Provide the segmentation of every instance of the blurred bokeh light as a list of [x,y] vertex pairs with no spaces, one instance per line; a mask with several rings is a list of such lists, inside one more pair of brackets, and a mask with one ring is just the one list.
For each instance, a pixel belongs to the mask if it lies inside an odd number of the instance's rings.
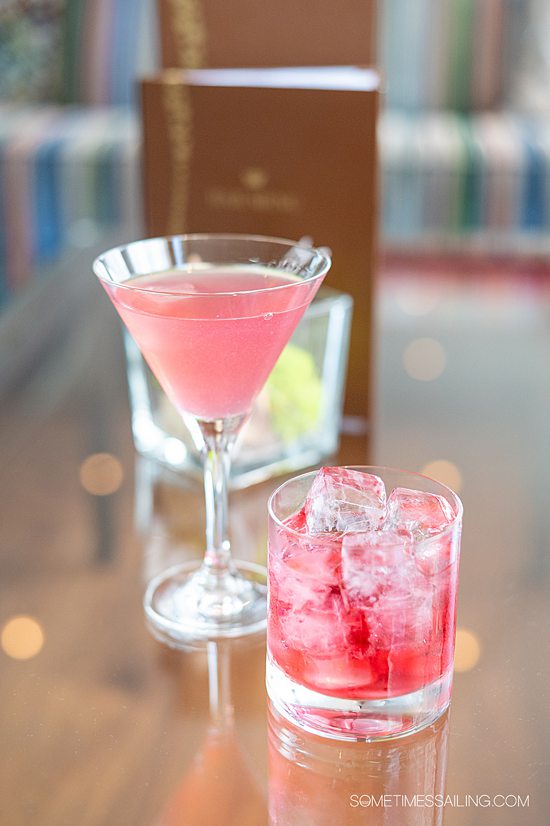
[[442,346],[437,340],[430,338],[418,338],[409,343],[403,354],[403,363],[405,370],[410,377],[419,381],[431,381],[438,378],[445,369],[446,359],[445,351]]
[[458,628],[456,634],[455,662],[454,667],[455,672],[462,673],[472,670],[479,662],[481,655],[481,645],[478,636],[472,631],[465,628]]
[[420,472],[424,475],[436,480],[447,486],[456,493],[459,493],[462,487],[462,476],[456,464],[450,461],[441,459],[432,461],[423,466]]
[[88,456],[81,464],[79,470],[79,475],[80,481],[84,489],[89,493],[98,496],[105,496],[113,493],[120,488],[124,477],[123,469],[120,461],[114,455],[107,453],[96,453]]
[[3,626],[0,640],[3,651],[9,656],[15,659],[23,660],[30,659],[40,652],[44,644],[44,632],[39,622],[30,616],[20,615],[9,619]]

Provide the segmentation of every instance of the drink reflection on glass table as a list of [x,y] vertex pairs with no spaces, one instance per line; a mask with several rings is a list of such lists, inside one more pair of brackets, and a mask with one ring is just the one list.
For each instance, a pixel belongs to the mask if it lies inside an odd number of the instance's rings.
[[401,826],[437,826],[443,823],[443,807],[427,805],[408,805],[408,801],[437,800],[444,797],[447,765],[447,746],[450,714],[447,710],[434,724],[409,737],[375,743],[336,743],[306,732],[292,724],[278,713],[273,704],[268,703],[269,802],[269,826],[340,826],[368,822],[370,826],[393,824]]
[[158,816],[154,821],[154,826],[258,826],[265,823],[266,798],[257,761],[247,750],[237,726],[232,686],[232,672],[242,666],[243,658],[249,659],[254,673],[254,664],[260,662],[265,650],[263,633],[246,638],[246,644],[228,640],[197,643],[194,650],[178,652],[177,656],[187,660],[187,666],[202,668],[206,659],[208,685],[201,685],[202,691],[208,692],[208,720],[206,729],[186,771],[175,785]]

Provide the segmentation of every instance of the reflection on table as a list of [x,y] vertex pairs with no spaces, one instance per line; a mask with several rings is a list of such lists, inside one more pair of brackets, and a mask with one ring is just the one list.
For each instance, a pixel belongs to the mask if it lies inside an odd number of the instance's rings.
[[371,824],[398,824],[402,826],[436,826],[443,822],[443,807],[428,804],[443,798],[445,791],[449,710],[434,724],[417,734],[378,743],[352,743],[327,740],[299,729],[290,723],[269,703],[268,707],[269,767],[269,821],[271,826],[328,826],[367,822]]

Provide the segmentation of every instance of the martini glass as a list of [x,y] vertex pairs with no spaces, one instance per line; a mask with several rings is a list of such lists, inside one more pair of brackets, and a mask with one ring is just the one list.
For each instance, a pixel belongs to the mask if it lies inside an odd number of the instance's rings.
[[158,638],[176,647],[192,638],[209,639],[240,636],[258,631],[266,622],[266,570],[260,566],[232,560],[227,529],[227,484],[232,446],[273,367],[330,267],[330,259],[324,251],[287,240],[250,236],[204,234],[145,239],[112,249],[95,259],[94,270],[163,389],[180,412],[203,456],[206,511],[206,551],[202,561],[183,564],[165,571],[150,582],[143,601],[149,626]]

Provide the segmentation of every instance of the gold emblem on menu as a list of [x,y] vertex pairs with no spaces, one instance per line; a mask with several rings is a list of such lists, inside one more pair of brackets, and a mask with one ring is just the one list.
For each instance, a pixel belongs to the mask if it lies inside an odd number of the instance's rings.
[[267,188],[271,177],[266,170],[260,167],[251,166],[243,169],[238,176],[239,186],[228,188],[217,185],[206,189],[204,195],[206,203],[210,208],[225,211],[247,211],[285,213],[293,213],[298,211],[300,207],[300,200],[296,194],[284,190]]
[[268,173],[264,170],[258,167],[249,167],[243,171],[240,180],[243,186],[247,189],[254,191],[258,191],[266,187],[269,179]]

